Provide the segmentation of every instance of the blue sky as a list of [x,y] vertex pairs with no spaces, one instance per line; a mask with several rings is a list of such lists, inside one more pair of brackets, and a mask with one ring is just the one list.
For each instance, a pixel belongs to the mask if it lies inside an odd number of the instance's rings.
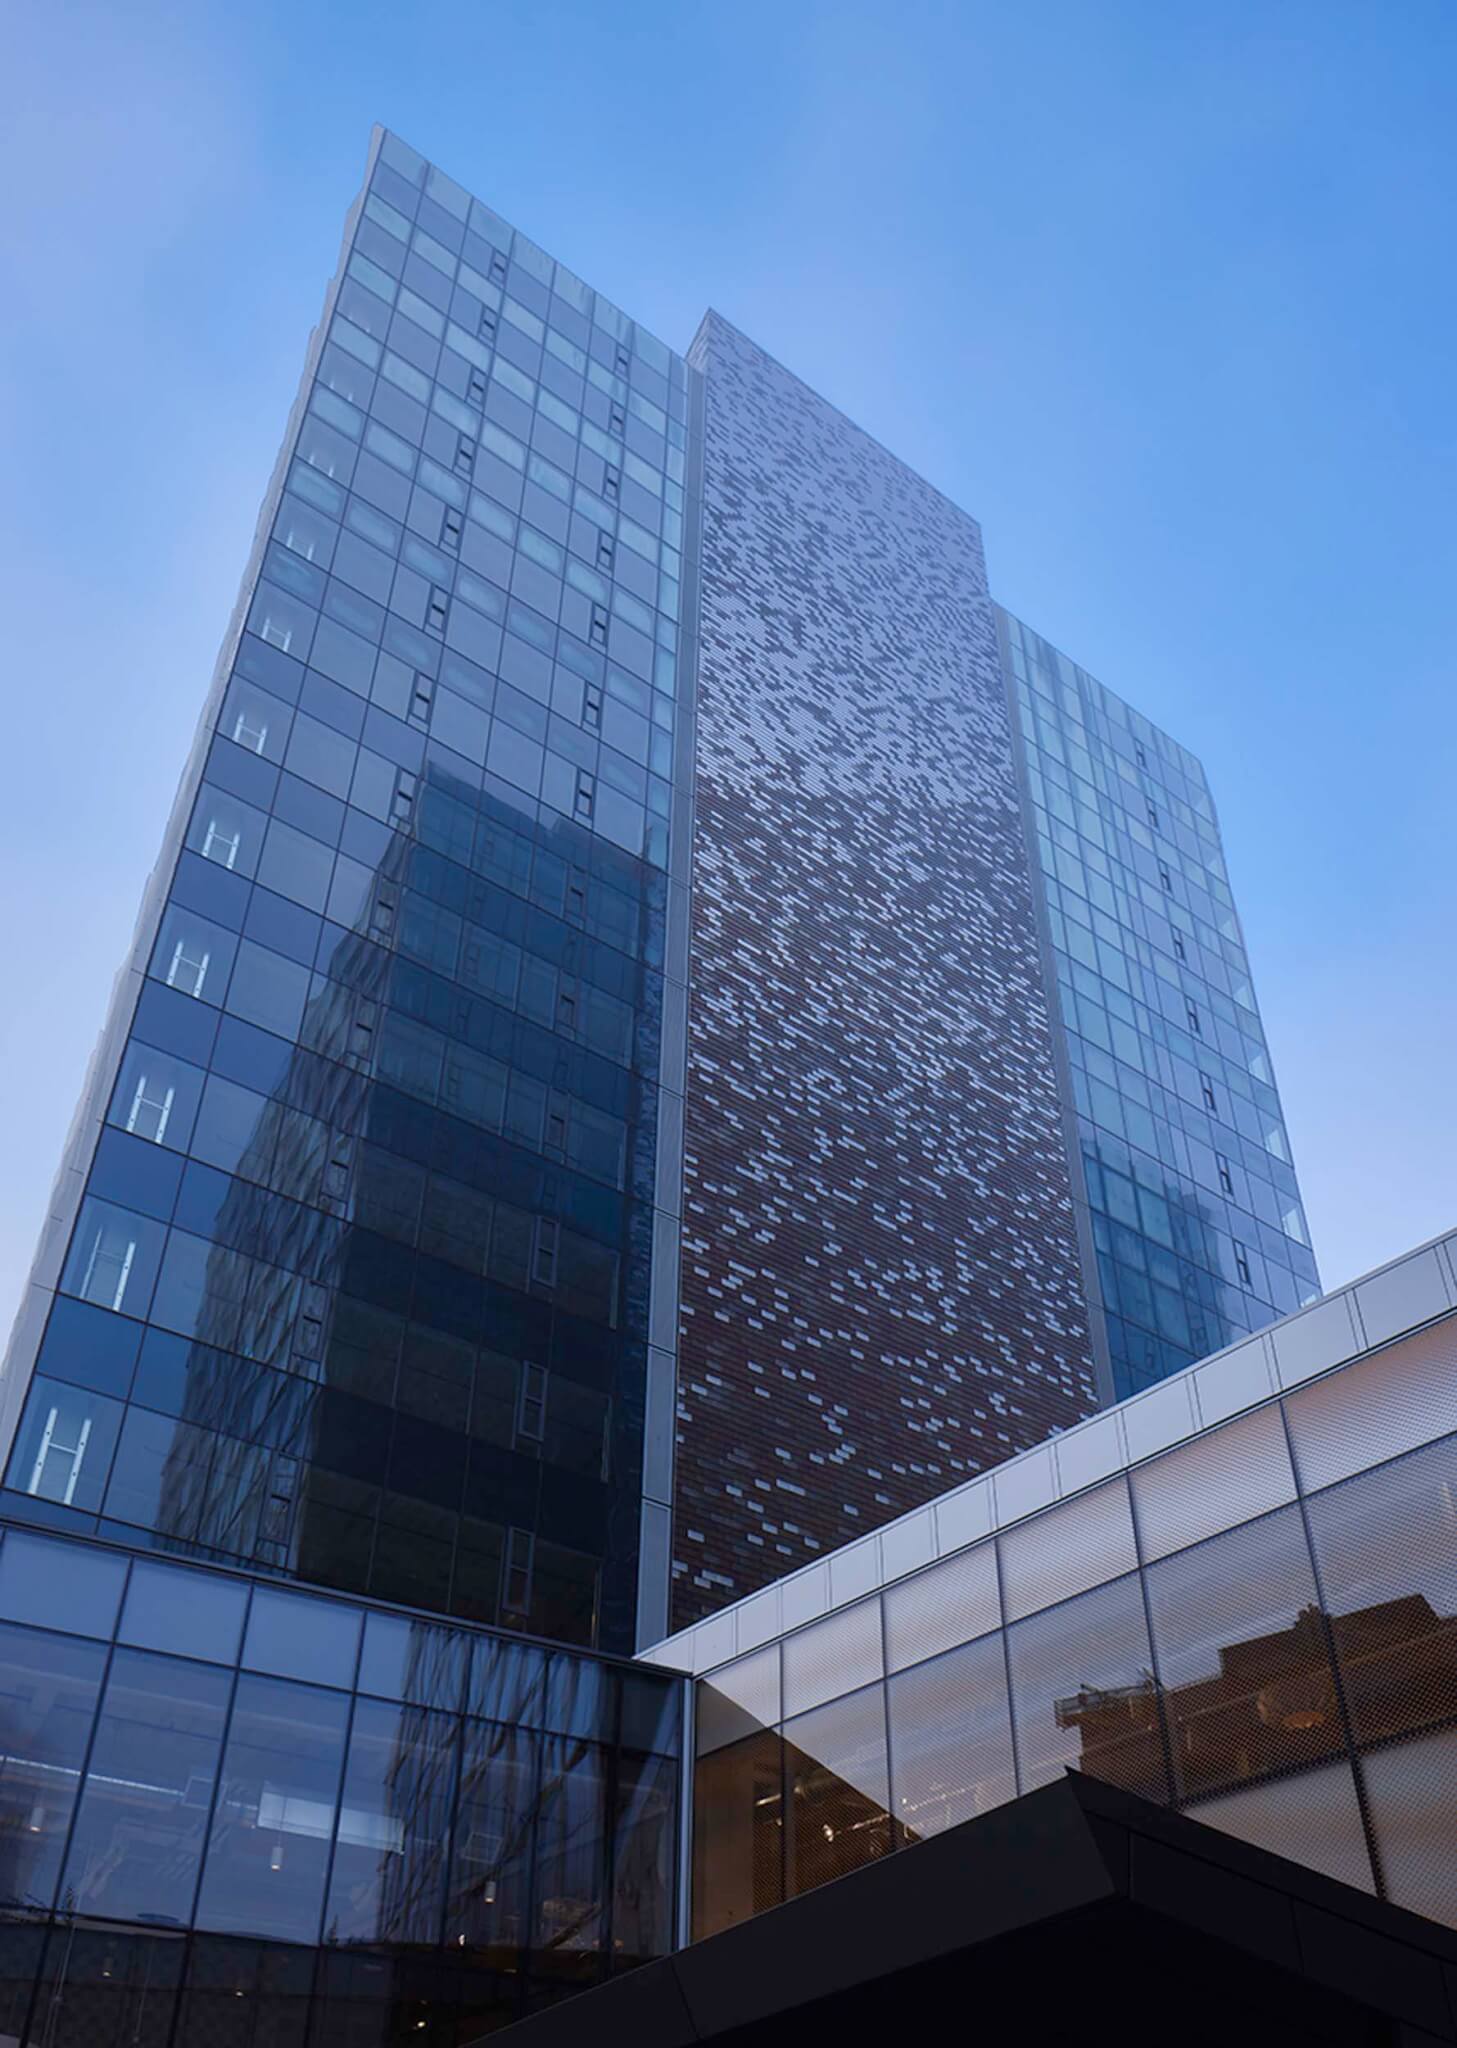
[[9,1098],[0,1186],[0,1321],[20,1287],[76,1095],[232,604],[259,502],[375,119],[392,126],[672,343],[683,345],[710,301],[982,520],[996,595],[1204,757],[1215,791],[1324,1278],[1333,1284],[1457,1222],[1457,859],[1454,519],[1457,144],[1457,14],[1447,1],[1193,6],[1086,0],[833,0],[647,0],[322,7],[11,0],[1,97],[0,568],[7,646],[8,801],[0,811],[0,956],[11,965],[0,1025]]

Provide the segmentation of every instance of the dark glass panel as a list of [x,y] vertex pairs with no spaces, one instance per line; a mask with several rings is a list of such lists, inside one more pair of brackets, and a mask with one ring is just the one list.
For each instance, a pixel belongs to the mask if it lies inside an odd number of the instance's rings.
[[359,1646],[361,1617],[357,1609],[309,1597],[259,1588],[254,1592],[243,1656],[245,1666],[329,1686],[353,1686]]
[[612,1851],[612,1969],[623,1969],[670,1952],[674,1944],[674,1909],[677,1854],[677,1763],[669,1758],[619,1753]]
[[605,1906],[607,1828],[606,1795],[606,1753],[595,1745],[562,1735],[543,1738],[541,1787],[537,1821],[537,1854],[532,1943],[536,1973],[582,1984],[594,1983],[601,1976],[606,1937]]
[[1147,1569],[1148,1594],[1179,1797],[1191,1798],[1265,1774],[1316,1761],[1343,1747],[1344,1737],[1308,1548],[1298,1508],[1291,1506],[1164,1560]]
[[43,1975],[37,1986],[30,2038],[36,2048],[134,2048],[170,2048],[186,1944],[183,1934],[83,1927],[56,1927],[47,1948]]
[[694,1806],[692,1891],[693,1939],[699,1940],[781,1903],[784,1896],[783,1757],[780,1735],[766,1731],[700,1758],[694,1769]]
[[936,1834],[1016,1796],[1003,1641],[999,1633],[978,1640],[900,1673],[889,1681],[892,1811],[907,1838],[913,1840]]
[[314,1983],[316,1952],[307,1948],[202,1935],[191,1941],[176,2048],[260,2048],[304,2048]]
[[52,1902],[98,1699],[105,1654],[100,1646],[20,1627],[0,1626],[0,1900],[7,1905],[46,1909]]
[[681,1740],[683,1681],[635,1671],[623,1671],[622,1677],[621,1739],[625,1747],[676,1754]]
[[381,1613],[367,1615],[358,1683],[360,1691],[454,1712],[460,1711],[471,1639],[464,1632]]
[[1138,1577],[1129,1575],[1013,1625],[1007,1632],[1020,1782],[1024,1791],[1057,1777],[1069,1766],[1162,1802],[1169,1796],[1152,1661]]
[[200,1928],[306,1942],[317,1941],[343,1752],[349,1703],[339,1695],[279,1680],[245,1675],[239,1680],[197,1913]]
[[325,1922],[326,1940],[346,1942],[438,1943],[445,1900],[446,1851],[455,1791],[458,1720],[453,1716],[365,1699],[358,1702],[353,1719]]
[[446,1943],[467,1948],[490,1969],[515,1970],[529,1938],[529,1884],[539,1768],[539,1737],[518,1727],[466,1720],[446,1925]]
[[1450,1438],[1315,1495],[1309,1499],[1310,1525],[1356,1741],[1368,1742],[1457,1718],[1457,1439]]
[[232,1674],[139,1650],[118,1649],[112,1664],[68,1854],[64,1891],[80,1913],[183,1927],[189,1920],[209,1813]]

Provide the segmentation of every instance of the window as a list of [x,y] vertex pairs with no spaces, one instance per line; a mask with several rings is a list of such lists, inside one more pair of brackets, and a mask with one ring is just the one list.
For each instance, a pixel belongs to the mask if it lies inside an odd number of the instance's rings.
[[456,473],[467,476],[472,473],[476,457],[476,442],[470,437],[463,434],[459,436],[454,462]]
[[538,1284],[549,1287],[556,1285],[559,1243],[559,1223],[553,1218],[539,1217],[536,1224],[536,1241],[533,1262],[533,1278]]
[[530,1610],[534,1536],[529,1532],[514,1527],[509,1533],[502,1601],[503,1610],[517,1614],[525,1614]]
[[1172,891],[1172,886],[1171,874],[1166,864],[1160,862],[1158,871],[1161,884],[1165,891]]
[[594,603],[591,610],[589,637],[591,644],[600,647],[606,647],[608,634],[608,614],[602,606]]
[[1183,963],[1187,957],[1185,942],[1181,933],[1176,928],[1172,933],[1173,950],[1176,958]]
[[83,1206],[71,1244],[62,1281],[62,1290],[110,1311],[144,1315],[166,1231],[162,1223],[90,1197]]
[[1135,744],[1135,757],[1138,766],[1143,769],[1147,769],[1147,755],[1143,744]]
[[575,812],[578,817],[589,820],[593,814],[595,789],[595,777],[587,771],[579,769],[577,774],[575,796]]
[[447,593],[438,587],[432,589],[428,604],[426,622],[427,629],[437,635],[444,633],[448,616],[449,603]]
[[236,711],[233,719],[231,735],[234,742],[261,756],[265,752],[268,735],[268,724],[266,718],[259,715],[254,707],[246,705]]
[[619,497],[621,477],[618,469],[609,465],[605,471],[603,491],[604,497],[611,501],[616,501]]
[[[7,1476],[7,1484],[37,1498],[93,1513],[100,1507],[123,1410],[122,1403],[36,1374],[28,1391],[23,1419]],[[54,1610],[45,1608],[35,1619],[55,1620]]]
[[442,524],[442,545],[454,552],[459,552],[463,531],[463,516],[456,508],[446,507]]
[[592,730],[600,730],[602,719],[602,691],[600,687],[589,683],[584,686],[582,721],[583,725]]
[[1202,1036],[1202,1030],[1199,1012],[1196,1006],[1192,1003],[1186,1003],[1186,1012],[1188,1027],[1195,1035]]
[[524,1362],[522,1366],[516,1429],[517,1441],[538,1444],[544,1438],[547,1389],[547,1377],[545,1369],[538,1364]]
[[36,1629],[0,1626],[0,1692],[6,1703],[4,1754],[0,1759],[0,1811],[4,1817],[7,1850],[0,1891],[10,1905],[48,1908],[53,1898],[96,1706],[106,1653],[101,1645],[68,1640]]
[[1217,1113],[1217,1100],[1212,1082],[1208,1076],[1201,1072],[1200,1079],[1201,1092],[1205,1108],[1212,1113]]
[[599,531],[597,541],[597,567],[605,572],[610,573],[613,566],[615,549],[613,539],[605,533]]
[[1251,1269],[1246,1251],[1237,1241],[1234,1245],[1234,1255],[1237,1273],[1240,1281],[1244,1286],[1249,1287],[1253,1285]]
[[1221,1155],[1216,1155],[1216,1162],[1220,1187],[1224,1194],[1233,1198],[1235,1193],[1234,1185],[1228,1161]]
[[1147,802],[1146,807],[1148,823],[1154,829],[1159,829],[1160,819],[1158,809],[1152,802]]

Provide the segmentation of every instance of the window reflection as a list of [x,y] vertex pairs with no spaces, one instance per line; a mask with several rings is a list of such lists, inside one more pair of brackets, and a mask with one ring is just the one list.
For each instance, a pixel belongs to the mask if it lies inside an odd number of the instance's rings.
[[209,1813],[231,1677],[219,1670],[139,1651],[119,1650],[112,1664],[67,1862],[65,1892],[81,1913],[183,1926],[189,1919]]
[[464,1727],[464,1744],[446,1931],[447,1943],[469,1949],[492,1967],[512,1969],[528,1940],[530,1849],[539,1770],[539,1738],[522,1728],[467,1720]]
[[1022,1790],[1057,1778],[1068,1765],[1158,1801],[1167,1801],[1168,1790],[1156,1690],[1140,1585],[1133,1575],[1073,1599],[1009,1628],[1007,1638]]
[[456,1780],[456,1721],[420,1708],[360,1700],[353,1721],[325,1924],[326,1940],[432,1943],[439,1941],[444,1901],[446,1852]]
[[877,1684],[785,1723],[787,1892],[793,1896],[887,1854],[892,1846],[887,1769],[884,1688]]
[[349,1704],[344,1697],[288,1682],[245,1675],[239,1681],[197,1915],[200,1927],[306,1941],[317,1941]]
[[0,1899],[9,1905],[47,1908],[52,1903],[100,1687],[105,1654],[100,1646],[17,1626],[0,1626]]
[[532,1943],[538,1971],[586,1983],[595,1979],[604,1942],[606,1822],[604,1753],[593,1744],[558,1735],[545,1738],[537,1826],[537,1879]]
[[613,1969],[629,1968],[670,1951],[673,1945],[673,1909],[677,1819],[677,1764],[667,1757],[619,1755],[614,1830],[612,1921]]
[[917,1840],[943,1831],[1016,1796],[1004,1651],[1001,1636],[994,1633],[897,1675],[890,1682],[891,1775],[895,1816],[908,1839]]

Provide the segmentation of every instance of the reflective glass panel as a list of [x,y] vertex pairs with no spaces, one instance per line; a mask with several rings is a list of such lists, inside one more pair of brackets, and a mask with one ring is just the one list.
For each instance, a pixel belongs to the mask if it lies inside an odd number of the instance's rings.
[[878,1684],[788,1721],[784,1728],[786,1784],[786,1867],[788,1895],[799,1894],[886,1854],[892,1846],[887,1768],[884,1687]]
[[1059,1776],[1068,1765],[1159,1801],[1167,1800],[1168,1789],[1152,1664],[1140,1585],[1133,1575],[1084,1594],[1012,1626],[1007,1632],[1021,1788],[1025,1791]]
[[135,1650],[119,1649],[112,1663],[67,1861],[66,1886],[81,1913],[181,1926],[189,1921],[216,1774],[232,1675],[209,1667]]
[[1016,1796],[1003,1641],[995,1633],[897,1675],[889,1683],[892,1808],[908,1840],[919,1839],[940,1832]]
[[239,1679],[197,1913],[198,1926],[298,1941],[317,1941],[343,1754],[349,1703],[342,1696],[279,1680],[246,1675]]
[[455,1787],[458,1720],[451,1716],[361,1699],[353,1719],[325,1923],[326,1940],[435,1943],[440,1937],[445,1888],[445,1859]]
[[532,1836],[539,1767],[539,1738],[524,1729],[466,1720],[446,1931],[447,1943],[469,1949],[487,1966],[515,1969],[529,1936],[529,1894]]
[[52,1902],[98,1698],[105,1653],[100,1646],[21,1627],[0,1626],[0,1900],[11,1905],[48,1908]]

